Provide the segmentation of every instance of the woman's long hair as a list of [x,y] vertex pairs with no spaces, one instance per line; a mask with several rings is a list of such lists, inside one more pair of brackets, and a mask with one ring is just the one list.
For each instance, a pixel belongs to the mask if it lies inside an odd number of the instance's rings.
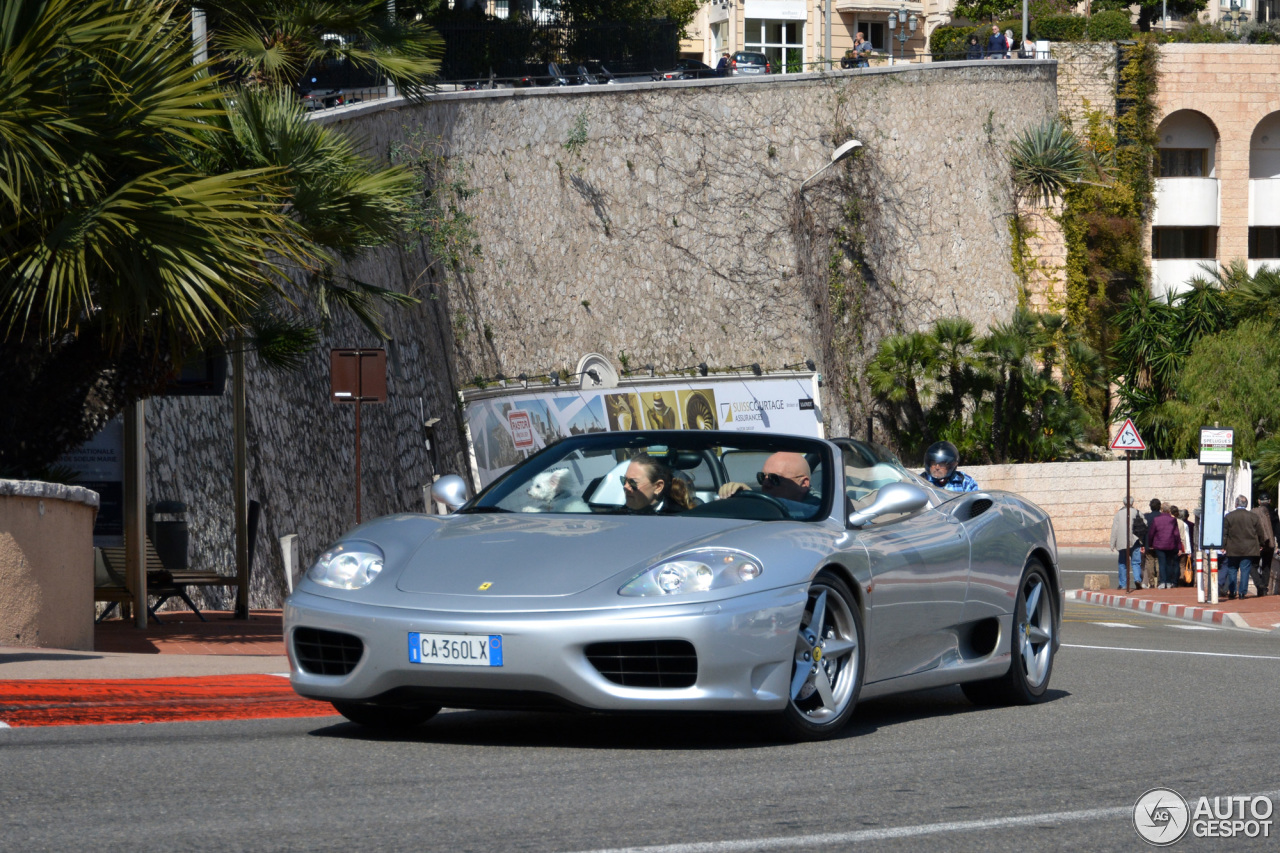
[[692,508],[693,504],[687,483],[682,477],[676,475],[673,469],[660,460],[645,453],[638,453],[628,461],[640,465],[651,482],[661,481],[665,483],[661,498],[664,502],[667,511],[683,510]]

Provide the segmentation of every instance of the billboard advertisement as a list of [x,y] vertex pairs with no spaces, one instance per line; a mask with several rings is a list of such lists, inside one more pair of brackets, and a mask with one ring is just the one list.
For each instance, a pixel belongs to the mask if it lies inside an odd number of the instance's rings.
[[562,437],[592,432],[638,430],[690,429],[775,432],[811,436],[822,436],[821,407],[816,403],[813,375],[782,378],[748,378],[653,381],[614,388],[583,389],[551,387],[464,396],[464,407],[477,488],[483,488],[512,466]]

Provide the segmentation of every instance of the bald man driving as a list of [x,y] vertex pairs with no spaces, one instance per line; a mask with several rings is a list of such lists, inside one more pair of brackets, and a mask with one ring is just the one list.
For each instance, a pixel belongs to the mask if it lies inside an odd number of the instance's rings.
[[[811,468],[802,454],[792,452],[777,452],[768,457],[757,476],[757,480],[764,494],[781,502],[791,516],[797,518],[807,518],[813,515],[814,510],[820,503],[820,498],[810,491]],[[718,492],[720,498],[727,498],[741,491],[751,489],[747,483],[729,482],[721,486]]]

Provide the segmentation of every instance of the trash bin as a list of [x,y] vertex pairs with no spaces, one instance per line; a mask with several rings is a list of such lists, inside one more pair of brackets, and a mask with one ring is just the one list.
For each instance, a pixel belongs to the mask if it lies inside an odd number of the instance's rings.
[[185,503],[178,501],[166,500],[154,503],[150,508],[148,526],[156,552],[165,568],[171,571],[186,570],[189,566],[189,528],[185,517],[186,509]]

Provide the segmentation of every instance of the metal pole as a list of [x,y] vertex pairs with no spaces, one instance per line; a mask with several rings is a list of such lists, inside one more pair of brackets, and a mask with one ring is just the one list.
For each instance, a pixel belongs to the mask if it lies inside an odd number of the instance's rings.
[[193,7],[191,11],[193,50],[193,58],[194,64],[201,64],[207,61],[207,24],[206,15],[203,9]]
[[355,486],[356,508],[356,525],[361,524],[361,416],[362,402],[358,396],[355,405]]
[[146,501],[145,414],[145,402],[140,400],[124,408],[124,512],[126,553],[125,558],[126,582],[132,593],[136,628],[145,629],[148,623],[148,600],[145,559],[145,505]]
[[833,70],[832,53],[832,4],[831,0],[826,0],[825,23],[825,39],[824,54],[826,70]]
[[234,480],[233,484],[234,500],[235,555],[237,584],[235,618],[248,619],[248,606],[250,569],[248,551],[247,444],[247,387],[244,349],[246,342],[242,335],[237,335],[233,351],[233,386]]
[[1022,27],[1022,48],[1025,53],[1025,45],[1028,39],[1029,27],[1029,0],[1023,0]]
[[1130,476],[1132,452],[1126,450],[1126,498],[1125,502],[1126,516],[1126,547],[1124,556],[1126,567],[1126,592],[1132,591],[1134,583],[1132,561],[1132,531],[1131,524],[1133,507],[1131,493],[1131,480]]

